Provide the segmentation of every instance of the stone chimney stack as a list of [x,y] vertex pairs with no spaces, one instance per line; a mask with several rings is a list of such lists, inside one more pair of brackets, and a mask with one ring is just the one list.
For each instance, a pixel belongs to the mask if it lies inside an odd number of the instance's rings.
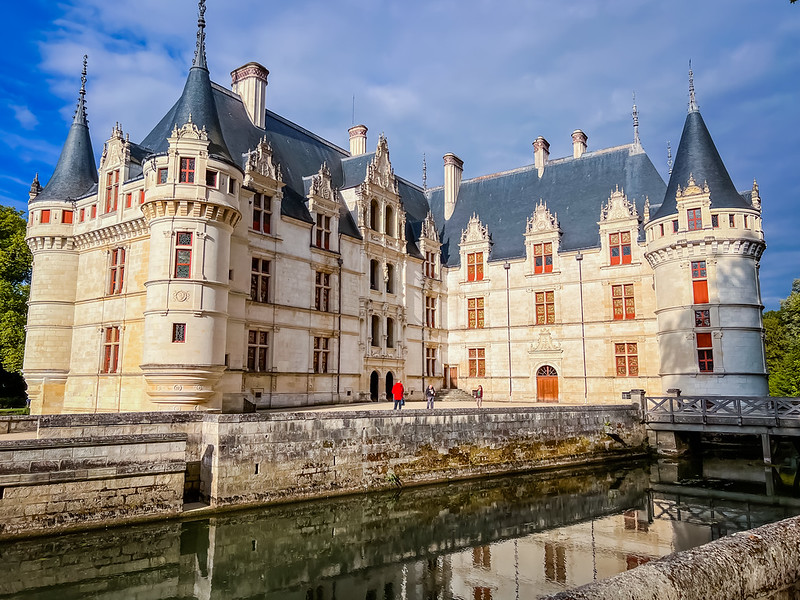
[[348,131],[350,144],[350,152],[351,156],[365,155],[366,151],[367,133],[368,129],[364,124],[352,126]]
[[232,82],[232,91],[239,95],[253,124],[260,128],[264,128],[265,124],[266,96],[266,90],[269,71],[259,63],[250,62],[231,72]]
[[444,219],[448,221],[454,212],[463,172],[463,161],[453,153],[448,153],[443,156],[444,162]]
[[576,129],[572,134],[573,148],[573,158],[579,158],[586,152],[588,136],[580,129]]
[[544,137],[540,136],[533,142],[534,152],[534,163],[539,172],[539,177],[541,177],[545,165],[549,158],[549,149],[550,145]]

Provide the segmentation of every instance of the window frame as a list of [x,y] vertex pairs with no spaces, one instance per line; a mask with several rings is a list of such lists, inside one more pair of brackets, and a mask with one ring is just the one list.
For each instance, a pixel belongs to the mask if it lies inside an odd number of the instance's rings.
[[62,210],[62,224],[73,224],[74,218],[74,210]]
[[105,214],[116,212],[118,208],[119,180],[120,171],[117,169],[106,173]]
[[45,209],[40,211],[40,224],[49,224],[51,219],[51,210],[49,209]]
[[533,245],[534,269],[534,274],[552,273],[553,269],[553,261],[552,242],[543,242]]
[[467,298],[467,329],[485,329],[485,297],[481,296],[475,297]]
[[194,157],[180,157],[179,183],[190,184],[195,183],[196,161]]
[[484,252],[482,251],[467,253],[466,257],[467,267],[467,281],[472,282],[482,281],[484,278],[484,260],[483,258]]
[[612,284],[612,298],[613,320],[627,320],[636,318],[635,303],[635,290],[633,282],[626,284]]
[[156,185],[166,184],[168,181],[168,167],[161,167],[157,169]]
[[187,330],[186,323],[173,323],[172,332],[172,343],[185,343]]
[[123,289],[125,277],[126,248],[122,247],[111,249],[110,254],[109,277],[108,282],[107,295],[118,295],[123,293]]
[[687,210],[687,227],[689,231],[697,231],[703,229],[702,214],[701,208],[692,208]]
[[[173,273],[173,278],[180,279],[191,279],[192,275],[192,256],[193,250],[194,232],[184,231],[178,231],[175,235],[175,263]],[[189,243],[182,243],[182,236],[189,235]],[[180,274],[184,271],[181,267],[185,267],[185,274]],[[188,255],[188,262],[184,260]]]
[[697,355],[698,359],[698,368],[701,373],[714,373],[713,344],[713,340],[711,332],[695,333]]
[[103,336],[102,340],[103,348],[103,352],[101,368],[101,373],[108,374],[118,373],[120,369],[119,358],[121,341],[120,326],[108,326],[103,328]]
[[248,329],[247,345],[247,352],[245,365],[248,371],[260,373],[269,371],[269,332],[257,329]]
[[631,264],[632,260],[632,239],[631,230],[609,233],[608,237],[609,247],[609,255],[610,265]]
[[272,197],[260,193],[256,193],[253,198],[252,219],[252,230],[265,234],[271,234],[271,222],[272,218],[271,203]]
[[319,374],[324,374],[329,372],[330,356],[330,340],[331,338],[323,336],[314,336],[313,349],[313,372]]
[[638,342],[614,342],[615,372],[615,377],[639,377]]
[[436,346],[425,346],[425,361],[426,377],[431,377],[435,376],[437,355],[436,357]]
[[485,347],[468,348],[468,377],[486,377],[485,358]]
[[535,322],[536,325],[550,325],[555,324],[555,301],[554,290],[546,290],[534,292]]
[[330,273],[322,271],[315,271],[315,310],[323,312],[331,312],[331,307],[330,303],[331,295],[331,288]]
[[316,216],[315,235],[315,247],[328,250],[330,249],[331,229],[331,218],[330,216],[318,213]]
[[707,269],[706,260],[700,261],[691,261],[690,266],[691,272],[693,299],[693,304],[709,304],[709,299]]
[[256,256],[251,257],[251,273],[250,300],[259,303],[270,303],[271,282],[272,270],[271,266],[272,260]]
[[427,327],[431,328],[435,328],[436,318],[436,296],[425,295],[425,323]]

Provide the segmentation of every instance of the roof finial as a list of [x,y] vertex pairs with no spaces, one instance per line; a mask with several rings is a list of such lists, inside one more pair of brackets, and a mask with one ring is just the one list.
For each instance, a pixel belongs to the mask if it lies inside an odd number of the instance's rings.
[[87,67],[88,55],[83,55],[83,67],[81,77],[81,86],[73,121],[75,123],[86,125],[88,124],[85,102],[86,89],[85,87],[87,79]]
[[671,176],[672,171],[672,167],[673,163],[672,162],[671,145],[669,139],[667,142],[667,154],[668,154],[667,158],[668,174],[670,174]]
[[694,84],[693,77],[693,73],[691,65],[691,58],[689,61],[689,94],[690,98],[689,105],[689,112],[695,112],[699,110],[698,106],[696,102]]
[[423,154],[422,169],[422,177],[423,191],[427,190],[427,175],[426,156],[424,152]]
[[633,105],[632,112],[634,132],[634,145],[638,147],[641,145],[638,127],[639,129],[638,111],[635,98],[635,90],[633,93]]
[[196,50],[192,67],[199,67],[207,70],[207,66],[205,48],[205,31],[204,33],[205,23],[204,14],[206,9],[205,4],[205,0],[199,0],[199,7],[198,26]]

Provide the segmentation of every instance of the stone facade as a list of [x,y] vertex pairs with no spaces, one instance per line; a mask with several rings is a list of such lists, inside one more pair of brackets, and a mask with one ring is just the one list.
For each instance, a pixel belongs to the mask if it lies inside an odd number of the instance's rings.
[[[233,71],[233,92],[211,82],[205,60],[204,19],[200,18],[197,54],[181,98],[140,144],[115,125],[95,169],[82,88],[78,110],[56,171],[44,190],[36,181],[31,189],[27,239],[34,257],[24,368],[33,413],[222,410],[328,404],[384,399],[394,382],[402,379],[409,394],[419,397],[426,385],[470,391],[482,386],[487,398],[594,404],[617,402],[624,391],[682,389],[684,393],[763,395],[767,389],[757,265],[764,247],[758,190],[736,192],[695,106],[691,108],[670,182],[666,187],[639,143],[587,152],[587,135],[576,129],[570,157],[550,159],[550,143],[538,136],[531,166],[464,180],[463,161],[450,152],[444,156],[445,186],[427,190],[395,175],[383,135],[368,155],[366,126],[351,127],[349,153],[269,111],[266,104],[267,69],[254,62]],[[696,296],[699,281],[705,282],[706,296]]]

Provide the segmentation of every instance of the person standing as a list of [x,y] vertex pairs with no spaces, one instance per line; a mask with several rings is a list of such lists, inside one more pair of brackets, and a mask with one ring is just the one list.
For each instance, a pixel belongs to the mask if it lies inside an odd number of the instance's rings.
[[479,385],[475,395],[478,409],[482,407],[482,403],[483,391],[482,385]]
[[394,400],[394,410],[401,410],[404,402],[403,398],[404,396],[404,387],[401,381],[399,379],[393,386],[391,390],[392,395]]
[[434,409],[434,401],[436,394],[433,385],[429,385],[426,390],[425,394],[427,402],[427,409]]

